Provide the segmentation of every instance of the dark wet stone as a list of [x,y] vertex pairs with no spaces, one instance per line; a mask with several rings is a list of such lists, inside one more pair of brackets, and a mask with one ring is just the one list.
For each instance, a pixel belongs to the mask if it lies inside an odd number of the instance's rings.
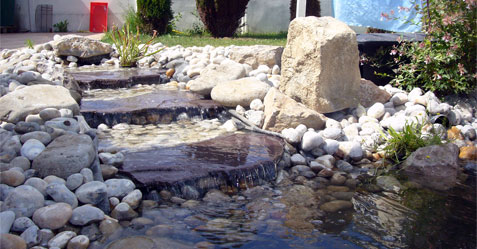
[[124,88],[139,84],[151,84],[166,83],[164,78],[160,76],[165,74],[165,70],[157,69],[142,69],[135,68],[131,69],[127,69],[107,71],[99,71],[77,72],[71,72],[70,74],[82,89],[89,89],[98,88],[102,89],[113,88]]
[[181,193],[181,186],[188,185],[195,186],[202,196],[209,189],[218,188],[217,183],[225,184],[229,186],[236,186],[241,182],[246,181],[248,185],[258,185],[265,181],[273,180],[276,176],[275,164],[281,157],[283,153],[283,142],[279,138],[253,133],[248,134],[237,134],[218,137],[213,139],[191,144],[165,148],[160,148],[144,151],[127,153],[122,167],[120,171],[129,175],[134,179],[139,187],[170,189]]
[[109,126],[113,126],[119,123],[137,124],[140,125],[148,124],[169,123],[177,120],[177,116],[182,113],[186,113],[190,116],[200,116],[203,118],[216,118],[219,113],[225,110],[222,106],[211,100],[206,100],[201,96],[191,92],[171,90],[163,90],[145,94],[138,96],[108,100],[91,100],[83,99],[81,105],[81,112],[88,124],[93,127],[97,127],[99,124],[103,123]]

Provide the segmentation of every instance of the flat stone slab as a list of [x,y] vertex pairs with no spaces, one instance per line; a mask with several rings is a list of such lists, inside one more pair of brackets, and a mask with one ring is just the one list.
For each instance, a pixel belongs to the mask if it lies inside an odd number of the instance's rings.
[[85,90],[90,89],[123,88],[127,88],[139,84],[158,84],[165,83],[169,81],[165,75],[165,70],[161,69],[150,69],[130,68],[128,69],[115,69],[107,71],[70,71],[69,75],[77,82],[81,89]]
[[422,41],[425,37],[425,33],[405,33],[401,34],[383,33],[370,33],[366,34],[357,34],[357,41],[359,46],[366,45],[375,45],[388,46],[398,44],[397,40],[401,37],[403,41]]
[[112,126],[116,124],[123,123],[143,125],[150,124],[169,123],[176,120],[181,113],[186,113],[189,117],[198,116],[205,118],[215,118],[226,109],[215,102],[216,101],[203,99],[203,96],[186,91],[170,90],[160,90],[155,92],[129,97],[106,100],[90,99],[82,99],[80,111],[89,125],[95,127],[102,123]]
[[283,141],[279,138],[256,133],[246,133],[221,136],[205,141],[172,147],[160,148],[137,152],[126,153],[124,162],[119,171],[128,175],[141,187],[149,189],[169,189],[179,193],[181,190],[180,186],[189,185],[194,186],[202,194],[209,189],[225,186],[243,187],[261,184],[265,181],[273,180],[276,176],[276,163],[281,159],[283,152]]

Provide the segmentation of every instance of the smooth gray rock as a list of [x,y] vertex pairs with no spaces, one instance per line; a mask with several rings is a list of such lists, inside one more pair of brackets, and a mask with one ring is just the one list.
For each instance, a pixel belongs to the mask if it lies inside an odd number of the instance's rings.
[[345,172],[349,172],[348,173],[352,171],[353,170],[353,166],[347,162],[343,160],[338,160],[336,164],[336,167],[341,170]]
[[304,157],[300,154],[295,154],[291,156],[291,161],[292,165],[307,165],[307,163],[305,157]]
[[98,208],[95,207],[90,205],[84,205],[74,209],[71,217],[69,221],[71,224],[76,225],[83,226],[90,223],[95,222],[102,221],[104,218],[104,212]]
[[83,182],[85,182],[85,183],[93,181],[94,179],[92,170],[89,168],[84,168],[82,169],[81,169],[80,173],[83,177]]
[[122,198],[131,192],[135,189],[135,185],[131,180],[125,179],[110,179],[104,182],[106,183],[107,189],[108,197],[115,197]]
[[34,122],[25,122],[21,121],[17,123],[16,124],[14,130],[19,134],[23,134],[35,131],[39,131],[41,128],[39,124]]
[[22,185],[13,189],[15,190],[10,191],[2,205],[1,210],[10,210],[14,212],[17,217],[23,217],[21,216],[30,217],[33,215],[34,211],[39,208],[43,207],[45,201],[43,195],[36,189],[30,186],[26,185]]
[[31,247],[38,244],[39,243],[38,238],[38,234],[39,230],[38,226],[34,225],[35,226],[31,226],[24,231],[20,236],[22,238],[23,238],[27,245],[27,247]]
[[32,132],[31,132],[24,134],[20,137],[20,141],[23,143],[24,143],[30,139],[35,139],[39,141],[46,146],[47,145],[51,142],[52,139],[50,134],[46,132],[42,131],[34,131]]
[[77,189],[76,189],[75,193],[79,201],[86,204],[97,204],[101,202],[103,200],[108,198],[107,186],[105,183],[97,181],[92,181],[87,183],[86,183],[81,186]]
[[48,247],[50,248],[55,247],[60,248],[64,248],[67,244],[70,239],[76,236],[76,233],[72,231],[64,231],[59,233],[50,240],[48,242]]
[[5,212],[0,212],[0,234],[4,234],[9,233],[10,230],[15,220],[15,213],[12,211],[3,211]]
[[19,232],[23,232],[28,228],[35,225],[35,224],[30,218],[26,217],[20,217],[16,219],[15,220],[11,228],[12,231]]
[[26,171],[26,170],[30,169],[31,164],[29,159],[23,156],[17,156],[19,157],[15,157],[10,163],[10,167],[12,168],[17,167],[22,169]]
[[10,192],[14,190],[14,187],[9,186],[5,184],[0,184],[0,201],[4,201]]
[[77,207],[78,205],[78,201],[74,193],[71,192],[64,184],[56,183],[49,183],[46,189],[46,192],[51,198],[57,202],[63,202],[68,204],[73,208]]
[[95,158],[95,150],[91,138],[87,135],[80,135],[66,134],[57,138],[48,145],[44,151],[33,160],[32,168],[38,171],[40,177],[44,177],[50,175],[54,175],[65,179],[72,174],[80,172],[81,169],[89,167]]
[[55,118],[61,117],[61,114],[59,110],[55,108],[46,108],[39,112],[39,114],[40,118],[44,121],[48,121]]
[[113,209],[110,216],[118,220],[130,220],[137,217],[138,215],[138,213],[133,210],[132,209],[127,203],[120,203]]
[[83,184],[83,175],[79,173],[76,173],[69,176],[66,181],[66,185],[69,190],[73,191]]
[[136,209],[139,205],[142,199],[142,193],[139,189],[135,189],[135,190],[131,192],[120,201],[126,203],[131,207],[131,208]]
[[39,154],[45,150],[45,145],[41,142],[38,140],[34,139],[30,139],[24,143],[21,149],[21,155],[29,159],[30,160],[34,160]]

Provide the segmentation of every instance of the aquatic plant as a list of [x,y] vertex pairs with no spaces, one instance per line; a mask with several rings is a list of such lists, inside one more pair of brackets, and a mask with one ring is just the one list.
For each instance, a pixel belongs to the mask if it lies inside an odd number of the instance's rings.
[[154,30],[153,36],[147,41],[143,44],[141,44],[141,38],[138,26],[136,29],[137,31],[135,35],[131,30],[128,23],[120,29],[114,26],[112,30],[109,34],[119,54],[120,58],[120,67],[132,67],[136,66],[138,60],[144,57],[150,56],[155,54],[162,50],[162,49],[157,50],[151,53],[148,53],[149,48],[155,38],[156,38],[157,32]]
[[386,142],[383,150],[385,153],[386,158],[390,159],[397,163],[402,161],[409,157],[411,153],[415,151],[419,148],[428,146],[433,145],[438,145],[443,143],[442,139],[440,134],[432,128],[429,134],[423,134],[422,128],[428,123],[424,122],[420,122],[406,122],[402,132],[398,132],[390,126],[388,132],[389,136],[387,136],[383,133],[381,133]]

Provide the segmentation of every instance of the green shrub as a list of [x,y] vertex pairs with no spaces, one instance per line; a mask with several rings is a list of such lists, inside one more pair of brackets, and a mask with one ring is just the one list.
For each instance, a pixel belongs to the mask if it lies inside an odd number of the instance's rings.
[[61,21],[53,25],[55,29],[55,32],[68,32],[68,24],[69,24],[67,20],[63,20],[65,21]]
[[250,0],[196,0],[196,4],[201,20],[206,28],[210,33],[214,37],[232,37],[236,31],[239,26],[240,18],[244,16],[247,5]]
[[137,0],[138,15],[141,22],[140,28],[142,32],[146,33],[150,33],[156,30],[160,36],[168,31],[169,22],[173,19],[173,14],[171,6],[171,0]]
[[477,45],[476,12],[477,1],[473,0],[426,0],[422,6],[416,5],[417,10],[423,15],[424,19],[423,29],[426,35],[425,41],[419,42],[402,42],[389,53],[395,56],[394,61],[399,64],[396,70],[397,76],[390,82],[395,85],[409,90],[415,87],[442,93],[468,93],[476,87],[477,73],[476,67]]
[[131,30],[128,23],[123,26],[122,30],[117,28],[118,27],[114,27],[110,33],[110,37],[118,52],[120,56],[120,67],[135,67],[138,60],[144,57],[152,55],[162,50],[162,49],[156,51],[148,54],[148,49],[152,42],[156,37],[157,32],[154,32],[152,37],[143,45],[141,45],[141,39],[140,35],[139,28],[136,28],[137,31],[135,35]]
[[[306,5],[306,9],[305,16],[315,16],[319,17],[321,16],[321,12],[320,1],[318,0],[307,0]],[[297,0],[291,0],[290,3],[290,21],[292,21],[296,16],[296,10]]]

